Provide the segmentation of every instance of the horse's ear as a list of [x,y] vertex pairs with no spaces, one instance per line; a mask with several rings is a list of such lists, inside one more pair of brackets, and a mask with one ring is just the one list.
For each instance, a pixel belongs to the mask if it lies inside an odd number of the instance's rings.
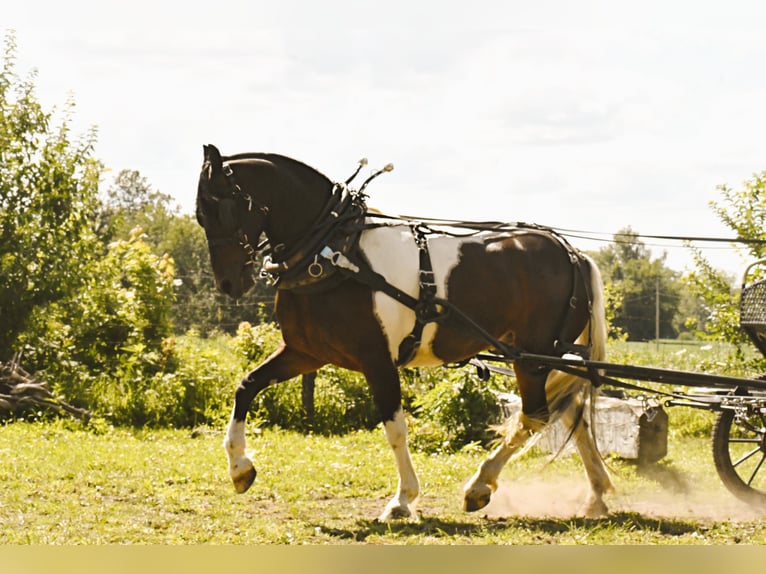
[[212,144],[203,145],[204,160],[210,162],[211,167],[214,174],[222,169],[222,158],[218,149]]

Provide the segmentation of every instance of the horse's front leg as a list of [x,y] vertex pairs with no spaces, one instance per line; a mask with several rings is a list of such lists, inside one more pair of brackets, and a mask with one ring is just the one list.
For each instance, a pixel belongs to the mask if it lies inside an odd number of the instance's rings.
[[242,494],[249,489],[256,477],[256,471],[252,462],[246,453],[245,423],[248,411],[256,395],[268,386],[317,369],[322,365],[318,362],[283,345],[254,370],[244,377],[236,390],[234,407],[224,442],[229,464],[229,472],[237,492]]
[[401,405],[391,419],[384,422],[385,434],[393,451],[398,471],[398,484],[396,493],[386,506],[377,520],[386,521],[390,519],[407,518],[413,515],[415,502],[419,494],[419,482],[414,469],[407,442],[407,425]]
[[393,451],[398,473],[398,484],[396,493],[378,517],[379,521],[411,517],[414,512],[414,504],[419,494],[419,482],[414,469],[407,442],[408,433],[407,425],[401,403],[401,392],[399,375],[394,365],[387,365],[373,371],[365,373],[372,392],[375,403],[382,418],[385,435]]

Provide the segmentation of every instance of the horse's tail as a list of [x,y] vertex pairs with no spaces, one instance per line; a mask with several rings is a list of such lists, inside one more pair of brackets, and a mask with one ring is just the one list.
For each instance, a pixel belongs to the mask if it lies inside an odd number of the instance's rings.
[[[604,297],[604,288],[601,274],[594,260],[586,255],[582,255],[589,271],[583,276],[590,279],[591,313],[589,321],[575,342],[577,345],[588,346],[590,350],[590,359],[596,361],[603,361],[606,357],[607,330]],[[593,387],[588,379],[554,370],[550,374],[546,382],[546,395],[552,420],[558,418],[562,411],[569,407],[573,398],[584,395],[593,400]]]
[[[592,301],[591,302],[592,309],[590,323],[590,329],[586,328],[582,335],[581,333],[580,339],[590,337],[591,350],[591,354],[590,358],[595,361],[604,361],[606,357],[607,328],[605,310],[603,278],[594,260],[586,255],[582,255],[588,264],[590,272],[591,290]],[[586,333],[588,329],[591,334]]]

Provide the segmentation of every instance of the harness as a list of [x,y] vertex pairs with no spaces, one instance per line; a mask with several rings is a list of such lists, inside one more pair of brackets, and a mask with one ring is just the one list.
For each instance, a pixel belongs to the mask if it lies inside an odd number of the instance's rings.
[[340,253],[347,253],[357,246],[364,222],[366,209],[363,199],[356,199],[342,184],[336,184],[328,201],[313,224],[299,243],[293,246],[289,251],[281,244],[274,246],[263,262],[261,276],[266,278],[279,289],[298,290],[302,292],[318,292],[336,286],[339,281],[327,282],[337,274],[337,267],[323,260],[320,251],[329,250]]
[[[486,231],[507,231],[533,230],[554,237],[566,251],[572,265],[572,290],[567,313],[563,316],[559,330],[561,334],[571,314],[576,310],[578,302],[576,295],[578,279],[585,285],[588,301],[588,313],[592,313],[592,294],[589,282],[584,280],[581,254],[553,229],[533,224],[517,223],[512,226],[490,222],[483,224],[394,217],[368,212],[364,190],[370,181],[382,173],[393,169],[390,164],[369,177],[358,191],[349,190],[348,185],[367,161],[362,159],[355,173],[344,183],[336,183],[326,204],[301,240],[288,250],[284,244],[273,246],[266,254],[260,274],[279,289],[315,293],[331,289],[346,279],[353,279],[377,291],[381,291],[415,312],[415,323],[409,335],[400,343],[396,365],[401,366],[412,360],[420,347],[425,326],[430,323],[439,323],[452,316],[457,317],[506,357],[513,359],[520,357],[520,350],[496,338],[451,302],[438,296],[428,243],[428,235],[437,233],[457,237],[470,237]],[[363,231],[390,224],[368,221],[374,218],[408,223],[418,250],[418,298],[414,297],[393,285],[382,275],[373,270],[359,248],[359,239]],[[560,354],[574,353],[588,359],[589,348],[565,342],[561,336],[553,345]],[[249,255],[251,263],[255,263],[255,255],[267,242],[253,247],[244,233],[239,229],[236,238],[228,238],[218,241],[239,240]],[[237,184],[230,167],[224,172],[232,188],[232,195],[247,198],[249,211],[253,209],[253,201]],[[465,234],[433,230],[427,222],[470,229]],[[264,215],[268,215],[268,207],[256,205]]]

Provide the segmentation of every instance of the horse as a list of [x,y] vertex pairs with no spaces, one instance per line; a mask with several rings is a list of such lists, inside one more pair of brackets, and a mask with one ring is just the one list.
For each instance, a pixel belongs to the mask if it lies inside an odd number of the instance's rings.
[[[248,490],[256,478],[255,466],[246,453],[246,415],[256,395],[269,386],[332,364],[364,374],[397,465],[398,489],[377,518],[382,521],[413,517],[420,488],[408,446],[408,430],[401,402],[399,368],[436,366],[464,362],[486,350],[562,356],[574,348],[587,348],[591,359],[604,360],[606,337],[602,279],[595,262],[550,230],[532,225],[483,229],[470,233],[435,233],[426,223],[394,218],[381,221],[365,204],[364,188],[374,175],[357,191],[336,182],[298,160],[272,153],[245,153],[223,157],[214,145],[205,145],[196,199],[196,216],[206,235],[216,288],[236,300],[254,284],[256,259],[263,252],[263,270],[276,282],[275,313],[283,338],[277,349],[238,383],[224,442],[230,476],[238,494]],[[603,516],[609,511],[602,497],[614,488],[583,414],[584,403],[594,385],[587,379],[520,360],[512,361],[522,405],[520,412],[505,423],[497,444],[463,488],[463,509],[471,512],[488,505],[503,466],[549,422],[559,417],[569,428],[585,467],[589,488],[578,515]]]

